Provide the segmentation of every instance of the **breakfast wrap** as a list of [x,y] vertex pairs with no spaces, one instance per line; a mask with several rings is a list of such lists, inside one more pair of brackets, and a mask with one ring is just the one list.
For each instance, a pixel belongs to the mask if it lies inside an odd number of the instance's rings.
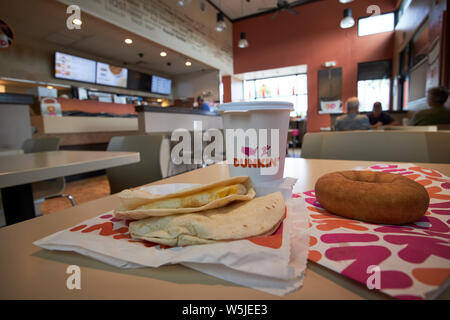
[[231,203],[227,206],[208,210],[204,212],[190,213],[160,217],[153,217],[131,222],[129,226],[130,235],[133,239],[137,239],[149,241],[170,246],[181,246],[212,243],[219,241],[226,241],[251,238],[258,236],[270,235],[277,230],[285,215],[285,205],[283,196],[279,191],[271,194],[248,201]]
[[155,195],[143,190],[125,190],[119,193],[118,196],[122,203],[119,207],[114,210],[114,217],[120,219],[133,219],[137,220],[155,216],[163,216],[186,213],[201,212],[215,208],[223,207],[234,201],[241,201],[250,200],[254,198],[256,194],[251,179],[246,176],[241,176],[223,180],[209,184],[192,187],[174,193],[163,195]]

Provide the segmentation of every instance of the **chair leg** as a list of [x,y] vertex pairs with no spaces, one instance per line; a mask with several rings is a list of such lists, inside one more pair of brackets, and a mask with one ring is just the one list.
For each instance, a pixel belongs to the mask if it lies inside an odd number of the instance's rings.
[[71,203],[72,206],[75,206],[76,204],[72,196],[68,194],[58,194],[58,195],[47,197],[46,196],[45,200],[58,198],[61,197],[67,198]]
[[72,196],[68,194],[61,194],[61,196],[66,198],[70,201],[72,206],[75,206],[76,204]]

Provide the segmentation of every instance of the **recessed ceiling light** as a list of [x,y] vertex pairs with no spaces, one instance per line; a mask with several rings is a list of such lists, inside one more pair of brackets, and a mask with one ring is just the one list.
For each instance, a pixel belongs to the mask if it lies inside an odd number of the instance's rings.
[[186,64],[184,65],[188,67],[192,65],[193,64],[189,61],[186,61],[185,63]]
[[157,99],[157,102],[160,103],[162,102],[162,99]]
[[354,1],[352,0],[339,0],[340,3],[344,4],[349,3]]
[[51,89],[53,89],[55,87],[48,85],[47,84],[46,88]]
[[133,42],[133,40],[129,38],[128,38],[123,41],[127,44],[132,44]]
[[163,51],[161,51],[160,54],[160,56],[165,57],[167,56],[167,52]]
[[75,17],[72,21],[72,23],[79,26],[80,25],[82,25],[82,21],[80,19],[76,18]]

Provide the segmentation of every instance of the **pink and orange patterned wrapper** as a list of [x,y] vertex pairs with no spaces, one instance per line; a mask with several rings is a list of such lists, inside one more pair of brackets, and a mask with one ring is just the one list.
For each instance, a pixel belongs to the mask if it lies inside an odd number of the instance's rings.
[[374,171],[401,174],[423,185],[429,193],[430,199],[429,209],[419,221],[405,226],[380,225],[347,219],[328,213],[317,201],[313,190],[304,192],[294,193],[293,197],[298,197],[304,200],[309,217],[310,229],[310,246],[308,259],[352,279],[373,290],[378,290],[390,296],[400,299],[434,299],[447,288],[450,281],[450,179],[437,171],[406,164],[398,165],[376,165],[367,169]]

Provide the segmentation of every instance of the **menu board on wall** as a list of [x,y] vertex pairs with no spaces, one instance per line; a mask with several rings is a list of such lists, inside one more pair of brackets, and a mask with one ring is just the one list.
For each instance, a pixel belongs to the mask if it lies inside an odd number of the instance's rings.
[[152,80],[151,91],[153,93],[157,93],[165,95],[169,95],[171,92],[171,81],[172,80],[157,76],[152,76]]
[[320,69],[318,72],[318,79],[319,84],[318,88],[319,94],[319,108],[318,110],[319,114],[334,113],[343,113],[342,102],[342,68],[328,68],[326,69]]
[[105,63],[97,62],[97,70],[96,83],[106,85],[125,88],[127,87],[127,79],[128,69],[111,65]]
[[59,52],[55,52],[55,78],[95,83],[96,79],[96,63],[95,61]]

